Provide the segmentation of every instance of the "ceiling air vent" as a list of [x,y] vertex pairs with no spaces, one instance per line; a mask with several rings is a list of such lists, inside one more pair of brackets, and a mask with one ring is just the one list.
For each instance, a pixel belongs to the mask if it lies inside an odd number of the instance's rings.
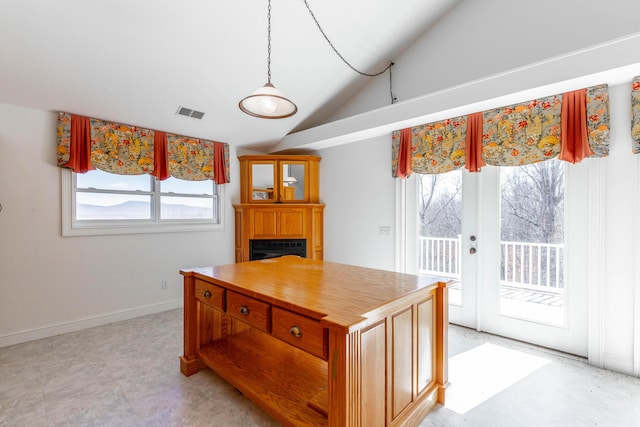
[[180,106],[177,111],[176,114],[194,118],[197,119],[202,119],[205,114],[205,113],[200,111],[194,110]]

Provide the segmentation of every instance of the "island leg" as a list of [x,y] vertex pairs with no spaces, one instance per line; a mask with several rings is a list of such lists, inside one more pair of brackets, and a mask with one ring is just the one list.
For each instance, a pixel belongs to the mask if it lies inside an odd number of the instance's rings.
[[448,294],[447,283],[440,282],[436,291],[436,310],[437,315],[436,322],[436,381],[438,385],[437,402],[443,405],[445,404],[445,391],[449,384],[448,381],[448,325],[449,321],[448,316]]
[[186,376],[189,376],[199,371],[199,362],[196,355],[197,349],[197,304],[195,296],[195,277],[190,273],[184,273],[184,354],[180,358],[180,372]]

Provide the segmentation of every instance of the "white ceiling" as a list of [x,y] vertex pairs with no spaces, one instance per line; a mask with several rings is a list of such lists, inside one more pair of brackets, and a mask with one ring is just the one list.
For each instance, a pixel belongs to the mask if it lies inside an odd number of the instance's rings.
[[[238,101],[267,82],[267,0],[57,0],[2,0],[0,8],[0,102],[50,111],[62,111],[224,142],[240,147],[257,148],[275,144],[294,129],[302,129],[322,121],[321,111],[335,110],[366,83],[367,77],[362,77],[346,66],[331,49],[315,25],[302,0],[272,0],[272,83],[298,105],[299,113],[289,119],[267,120],[247,116],[238,109]],[[343,56],[358,69],[372,74],[383,68],[460,0],[308,0],[309,5],[330,39]],[[202,120],[175,115],[179,105],[205,112]]]

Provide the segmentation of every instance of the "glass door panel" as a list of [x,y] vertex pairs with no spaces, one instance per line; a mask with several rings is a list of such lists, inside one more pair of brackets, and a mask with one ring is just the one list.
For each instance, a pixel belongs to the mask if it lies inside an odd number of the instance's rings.
[[565,275],[564,248],[565,244],[564,209],[564,176],[565,166],[563,161],[551,160],[525,166],[501,169],[500,174],[501,208],[501,232],[500,251],[501,255],[500,276],[500,314],[560,326],[565,325]]
[[454,323],[475,328],[476,316],[476,284],[476,259],[474,255],[476,243],[477,201],[476,188],[477,176],[460,169],[445,174],[433,175],[417,175],[418,213],[418,221],[417,269],[419,274],[432,275],[449,278],[453,280],[449,288],[449,319]]
[[451,305],[462,305],[462,288],[460,280],[461,266],[461,253],[462,189],[461,171],[457,170],[445,174],[435,175],[418,175],[418,192],[419,196],[418,211],[418,229],[419,233],[418,252],[418,270],[420,274],[441,276],[456,280],[450,289],[449,300]]
[[584,231],[587,227],[589,164],[567,165],[560,161],[547,161],[523,167],[483,167],[481,174],[460,170],[438,175],[415,175],[417,200],[416,261],[418,273],[453,278],[449,293],[449,320],[453,323],[579,355],[585,355],[587,346],[587,271],[584,267],[588,244]]

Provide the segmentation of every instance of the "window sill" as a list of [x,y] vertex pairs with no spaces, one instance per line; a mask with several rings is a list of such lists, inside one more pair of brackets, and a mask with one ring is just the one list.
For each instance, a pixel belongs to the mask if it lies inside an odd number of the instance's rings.
[[224,229],[223,224],[219,223],[202,223],[198,224],[192,223],[176,223],[172,224],[125,224],[118,226],[110,225],[106,226],[97,224],[78,226],[73,227],[69,226],[63,226],[62,237],[80,236],[112,235],[135,234],[164,233],[179,233],[192,232],[215,231],[220,231]]

